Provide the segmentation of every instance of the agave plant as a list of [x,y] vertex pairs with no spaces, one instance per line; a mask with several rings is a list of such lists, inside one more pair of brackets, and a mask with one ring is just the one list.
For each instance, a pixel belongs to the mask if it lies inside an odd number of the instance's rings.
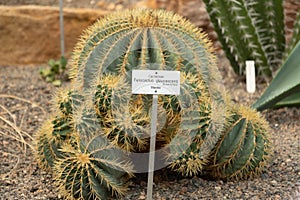
[[253,108],[259,110],[263,110],[267,108],[283,106],[299,106],[300,104],[300,60],[299,56],[300,52],[300,40],[291,53],[270,84],[266,89],[260,98],[253,104]]
[[300,59],[298,55],[300,54],[300,12],[299,12],[296,20],[294,26],[293,36],[289,46],[286,50],[285,56],[285,60],[283,64],[268,87],[266,89],[260,98],[254,103],[253,107],[259,110],[263,110],[267,108],[275,107],[290,106],[300,106],[300,78],[299,80],[300,72]]
[[285,33],[283,0],[250,1],[251,0],[229,0],[231,1],[220,0],[212,1],[208,0],[204,0],[211,20],[217,33],[223,49],[235,72],[239,74],[243,74],[245,70],[245,60],[254,60],[256,64],[256,71],[258,75],[263,75],[268,82],[273,73],[278,67],[280,69],[270,86],[259,100],[252,106],[260,110],[270,107],[283,106],[298,105],[300,102],[298,85],[299,81],[297,69],[299,69],[299,62],[296,55],[299,50],[296,46],[300,37],[300,16],[299,12],[294,25],[294,30],[292,38],[288,45],[285,39]]
[[[267,79],[272,76],[272,71],[276,70],[281,65],[285,52],[286,41],[285,40],[285,33],[283,0],[249,1],[251,0],[218,0],[214,1],[208,0],[204,0],[208,12],[212,23],[224,50],[235,72],[239,74],[244,74],[245,70],[245,60],[255,60],[257,73],[263,76]],[[294,41],[300,35],[294,35],[292,40]]]

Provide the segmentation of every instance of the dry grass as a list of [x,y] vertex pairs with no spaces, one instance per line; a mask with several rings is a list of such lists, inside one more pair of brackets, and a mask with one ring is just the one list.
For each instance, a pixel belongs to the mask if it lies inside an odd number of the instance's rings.
[[[24,127],[26,122],[26,117],[31,110],[36,108],[40,110],[44,114],[46,114],[45,110],[40,106],[34,102],[26,99],[11,95],[4,94],[0,94],[0,135],[2,146],[0,150],[0,154],[3,159],[1,165],[3,166],[0,172],[0,179],[3,180],[9,178],[10,176],[17,167],[20,161],[20,156],[24,155],[28,152],[28,148],[33,152],[35,151],[33,143],[34,139],[33,139],[32,135],[25,131]],[[5,104],[12,102],[17,102],[8,108]],[[15,145],[8,145],[12,143]]]

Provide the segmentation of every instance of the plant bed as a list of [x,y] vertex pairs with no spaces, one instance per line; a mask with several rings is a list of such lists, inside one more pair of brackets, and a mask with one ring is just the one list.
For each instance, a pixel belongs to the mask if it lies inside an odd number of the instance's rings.
[[[155,173],[154,199],[216,199],[220,198],[233,199],[288,199],[294,196],[299,188],[299,180],[300,172],[299,163],[300,125],[299,121],[300,115],[299,109],[293,108],[282,108],[277,110],[267,110],[263,114],[270,124],[271,130],[271,138],[274,145],[274,153],[269,169],[259,177],[252,180],[236,181],[216,181],[206,180],[206,177],[180,178],[176,176],[168,176],[161,172]],[[15,165],[17,160],[16,156],[19,156],[19,162],[15,169],[7,176],[1,177],[0,192],[4,199],[60,199],[57,193],[55,184],[52,180],[51,175],[38,168],[37,164],[32,152],[29,148],[26,153],[19,148],[16,141],[8,138],[8,136],[1,136],[0,144],[1,170],[1,176]],[[2,67],[0,69],[0,94],[14,95],[28,100],[42,106],[46,113],[50,113],[52,93],[56,90],[51,84],[47,84],[39,78],[38,68],[26,66],[22,67]],[[245,84],[234,75],[225,57],[219,58],[219,69],[224,79],[225,86],[232,95],[233,100],[241,104],[251,105],[258,97],[266,85],[258,85],[258,90],[253,96],[245,92]],[[32,135],[41,125],[43,121],[47,118],[47,114],[29,104],[16,99],[6,98],[1,97],[0,104],[13,111],[20,107],[24,108],[28,108],[31,112],[26,112],[23,124],[22,129]],[[129,200],[136,199],[145,199],[147,184],[146,174],[143,178],[133,179],[129,184],[129,191],[124,198]],[[21,121],[22,115],[18,115],[15,111],[17,123]],[[2,109],[0,116],[4,116],[4,112]],[[8,130],[7,135],[13,132]],[[15,156],[11,156],[8,152]],[[25,139],[30,142],[28,138]]]

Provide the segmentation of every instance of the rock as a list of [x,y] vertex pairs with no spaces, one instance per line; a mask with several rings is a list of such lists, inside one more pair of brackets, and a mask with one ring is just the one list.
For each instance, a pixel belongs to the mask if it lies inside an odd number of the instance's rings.
[[222,188],[219,186],[215,186],[215,190],[218,191],[220,191]]
[[[13,65],[23,65],[47,63],[49,59],[57,59],[61,56],[60,41],[59,16],[59,9],[55,7],[39,6],[0,6],[0,66]],[[76,9],[64,8],[65,52],[66,57],[69,57],[83,30],[107,13],[103,10],[85,9]]]
[[277,185],[277,181],[275,180],[273,180],[270,182],[272,186],[273,186]]

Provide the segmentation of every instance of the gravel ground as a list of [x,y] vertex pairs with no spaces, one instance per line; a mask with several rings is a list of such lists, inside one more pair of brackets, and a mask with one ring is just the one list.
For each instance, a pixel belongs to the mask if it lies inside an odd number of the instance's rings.
[[[33,151],[29,147],[25,152],[24,145],[11,137],[13,133],[23,133],[25,142],[32,143],[30,138],[47,117],[47,113],[51,113],[51,97],[55,89],[52,85],[41,80],[38,71],[38,67],[25,66],[23,67],[0,67],[0,116],[10,120],[13,124],[8,124],[0,120],[0,143],[0,171],[1,175],[0,190],[0,200],[21,199],[39,199],[56,200],[60,199],[55,186],[51,178],[51,174],[39,169],[33,155]],[[271,135],[274,146],[274,155],[268,169],[261,176],[253,180],[233,181],[214,181],[208,180],[204,177],[182,178],[167,174],[161,171],[157,172],[155,176],[154,199],[162,200],[171,199],[177,200],[186,199],[294,199],[300,199],[300,169],[299,165],[300,141],[300,108],[282,108],[277,110],[267,110],[263,114],[269,122],[272,129]],[[250,105],[259,95],[265,86],[260,84],[256,93],[252,95],[246,94],[244,81],[234,75],[226,60],[223,57],[220,61],[220,71],[224,78],[224,84],[232,95],[232,99],[238,103]],[[146,198],[147,176],[144,174],[131,181],[128,194],[123,198],[129,200]],[[12,113],[10,117],[5,108]],[[11,98],[15,96],[23,99]],[[31,136],[24,136],[27,132]]]

